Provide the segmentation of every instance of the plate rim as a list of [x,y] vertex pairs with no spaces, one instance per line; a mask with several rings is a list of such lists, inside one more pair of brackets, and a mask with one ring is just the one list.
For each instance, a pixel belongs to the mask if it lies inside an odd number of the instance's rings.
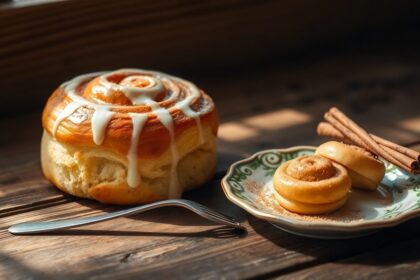
[[420,208],[406,212],[394,217],[385,220],[369,221],[360,221],[350,222],[346,224],[334,224],[326,222],[312,221],[311,222],[299,220],[284,216],[276,216],[251,207],[235,196],[233,194],[228,186],[227,178],[231,176],[235,167],[239,164],[253,160],[259,155],[271,152],[291,152],[299,150],[316,150],[315,146],[298,145],[287,148],[268,149],[259,151],[245,158],[231,164],[225,175],[221,181],[221,185],[226,197],[232,202],[254,216],[258,218],[272,222],[282,223],[292,227],[304,229],[310,228],[314,230],[331,230],[349,232],[372,229],[376,229],[392,227],[414,218],[420,215]]

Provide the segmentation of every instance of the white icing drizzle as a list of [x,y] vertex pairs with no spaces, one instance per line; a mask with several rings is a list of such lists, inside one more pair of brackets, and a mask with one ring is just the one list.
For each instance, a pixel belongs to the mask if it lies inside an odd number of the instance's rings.
[[193,118],[195,120],[198,130],[200,144],[202,144],[204,143],[204,139],[201,125],[200,114],[194,111],[190,108],[190,105],[187,101],[189,100],[185,100],[180,102],[176,105],[186,116]]
[[[112,72],[107,75],[102,75],[100,78],[100,82],[107,92],[112,89],[112,90],[119,91],[123,92],[126,97],[131,101],[133,105],[138,105],[145,104],[146,101],[154,98],[156,95],[164,90],[164,87],[161,81],[152,77],[143,75],[135,75],[129,76],[121,81],[119,85],[108,81],[107,78],[116,72]],[[130,86],[130,82],[136,79],[142,79],[147,81],[148,85],[145,87],[136,87]],[[98,89],[95,90],[99,91]],[[138,70],[135,71],[138,72]]]
[[53,136],[55,137],[58,127],[63,120],[67,118],[71,115],[78,109],[83,106],[83,105],[76,102],[71,102],[71,103],[67,105],[64,109],[57,117],[54,123],[52,131]]
[[109,92],[105,87],[99,86],[95,86],[93,87],[92,88],[92,92],[96,94],[100,93],[105,95],[108,96],[108,92]]
[[[170,183],[168,197],[173,198],[180,197],[181,193],[177,175],[177,168],[179,157],[175,141],[174,122],[170,112],[174,108],[178,108],[186,116],[194,119],[198,129],[200,144],[204,143],[204,139],[202,129],[200,117],[209,106],[203,106],[201,113],[192,110],[191,106],[192,102],[200,97],[200,91],[195,85],[182,79],[158,72],[136,69],[123,69],[111,72],[100,72],[82,75],[62,85],[66,93],[73,101],[59,114],[54,125],[53,130],[54,136],[60,122],[67,118],[80,107],[87,107],[94,110],[91,122],[91,126],[94,144],[102,145],[106,133],[106,129],[115,112],[111,111],[112,106],[108,104],[98,104],[86,99],[76,93],[77,87],[82,83],[99,76],[99,85],[93,87],[93,92],[103,94],[107,96],[111,90],[120,91],[131,101],[134,106],[139,105],[148,105],[151,109],[150,113],[155,115],[168,131],[170,136],[171,165],[170,170]],[[127,173],[127,182],[129,186],[133,188],[139,186],[141,182],[141,178],[138,166],[138,150],[139,138],[144,126],[148,119],[148,114],[144,113],[128,113],[132,120],[133,127],[130,145],[127,157],[128,162]],[[164,108],[157,102],[153,100],[157,95],[165,90],[166,87],[169,92],[164,101],[171,101],[175,104],[168,108]],[[126,72],[129,75],[117,84],[109,81],[108,77]],[[144,81],[144,86],[140,88],[132,85],[138,79]],[[185,98],[180,98],[180,88],[175,82],[179,83],[185,91]],[[115,107],[121,107],[116,104]]]
[[100,145],[103,143],[105,136],[107,126],[112,117],[115,113],[108,110],[112,107],[110,106],[94,106],[95,108],[92,118],[91,123],[92,133],[94,142],[96,145]]
[[127,157],[128,161],[127,178],[127,182],[130,187],[134,188],[140,185],[141,181],[141,178],[138,167],[138,148],[139,138],[144,125],[148,118],[147,114],[129,113],[131,117],[133,126],[130,146]]
[[187,116],[195,119],[196,124],[198,128],[198,129],[200,144],[204,144],[204,139],[201,125],[200,114],[197,112],[192,110],[190,106],[193,100],[200,97],[200,92],[198,88],[193,84],[185,80],[178,78],[174,78],[177,80],[181,83],[185,84],[187,86],[186,89],[189,93],[186,99],[183,100],[178,102],[175,106],[176,106]]
[[176,148],[175,135],[174,130],[173,119],[168,110],[159,106],[157,102],[150,100],[146,103],[151,107],[153,114],[155,114],[162,124],[168,129],[170,137],[171,164],[170,171],[169,193],[168,194],[169,198],[177,198],[181,196],[181,192],[179,189],[179,184],[177,174],[177,167],[179,159],[178,152]]

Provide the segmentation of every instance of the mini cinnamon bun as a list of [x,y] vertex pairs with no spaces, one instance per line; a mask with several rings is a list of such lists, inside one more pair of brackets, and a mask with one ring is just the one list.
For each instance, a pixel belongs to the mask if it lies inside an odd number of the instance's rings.
[[312,155],[305,155],[284,163],[277,169],[274,175],[273,180],[274,187],[277,193],[276,197],[281,206],[293,212],[304,214],[320,214],[334,211],[342,206],[346,202],[349,189],[351,185],[351,181],[345,168],[323,157]]
[[374,157],[371,153],[360,147],[346,144],[334,141],[329,141],[319,146],[316,151],[316,155],[322,156],[340,164],[347,168],[349,174],[352,180],[352,186],[363,189],[370,190],[375,190],[384,176],[385,172],[384,164],[379,160]]

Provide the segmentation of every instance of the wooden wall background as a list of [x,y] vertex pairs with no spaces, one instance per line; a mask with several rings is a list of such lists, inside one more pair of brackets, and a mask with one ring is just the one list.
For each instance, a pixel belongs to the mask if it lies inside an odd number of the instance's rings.
[[[414,1],[321,1],[299,0],[293,1],[257,0],[226,0],[204,1],[179,0],[173,1],[118,0],[69,0],[65,1],[24,1],[22,5],[7,1],[0,4],[0,112],[1,116],[41,109],[43,104],[53,89],[66,80],[81,73],[126,67],[152,68],[177,74],[198,71],[208,72],[221,71],[232,65],[238,69],[252,67],[256,61],[269,61],[274,57],[287,57],[287,55],[344,39],[353,34],[391,28],[396,25],[403,25],[415,20],[418,15],[418,4]],[[10,106],[12,101],[20,106]]]

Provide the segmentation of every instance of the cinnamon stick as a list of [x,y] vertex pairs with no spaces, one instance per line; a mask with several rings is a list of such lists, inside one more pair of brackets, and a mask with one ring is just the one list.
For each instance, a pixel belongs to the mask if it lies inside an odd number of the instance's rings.
[[392,149],[409,157],[412,158],[417,161],[420,161],[420,153],[416,151],[397,144],[390,141],[377,136],[372,134],[370,134],[371,136],[377,143]]
[[[409,172],[415,173],[419,172],[420,165],[415,159],[408,156],[392,149],[382,144],[377,143],[384,151],[391,156],[387,158],[373,150],[361,139],[352,131],[346,127],[336,119],[328,112],[324,116],[329,123],[322,122],[318,125],[317,130],[318,134],[321,135],[331,137],[345,142],[349,142],[356,145],[363,147],[372,152],[378,154],[392,163],[400,167]],[[398,145],[389,141],[387,142],[394,144],[390,146]],[[406,149],[408,148],[402,147]]]
[[[383,148],[387,147],[410,158],[414,161],[418,162],[420,158],[420,153],[416,151],[397,144],[370,133],[368,134]],[[346,141],[346,137],[342,133],[336,129],[330,123],[324,122],[320,122],[317,128],[317,133],[320,135],[330,137],[337,139],[341,141]],[[420,167],[419,164],[416,165]]]
[[341,141],[348,141],[348,140],[342,133],[329,123],[327,122],[320,122],[317,127],[317,134],[321,136],[329,137],[334,138]]
[[[416,161],[420,161],[420,153],[416,151],[397,144],[388,140],[382,138],[371,133],[368,134],[383,148],[384,146],[394,150],[409,157]],[[334,138],[338,139],[342,141],[345,140],[345,136],[339,131],[333,127],[330,123],[324,122],[319,122],[317,129],[317,133],[320,135]]]
[[[367,144],[362,140],[359,137],[346,127],[337,120],[328,112],[324,114],[324,118],[336,129],[344,136],[342,137],[349,139],[352,143],[356,145],[364,148],[376,154],[378,154],[377,153],[367,146]],[[398,166],[403,165],[405,170],[410,171],[412,171],[410,169],[398,161],[394,160],[394,158],[390,159],[389,161]]]
[[[333,126],[328,123],[322,122],[318,125],[317,129],[317,133],[320,135],[334,138],[340,141],[350,143],[352,142],[348,140],[346,136],[345,136]],[[384,150],[400,161],[405,163],[405,165],[409,166],[411,170],[419,169],[420,167],[420,163],[415,160],[410,157],[409,157],[404,154],[390,148],[379,143],[378,143]],[[353,143],[355,144],[360,146],[361,145],[357,143]]]
[[334,118],[360,138],[363,143],[365,143],[366,147],[371,151],[377,154],[383,158],[396,165],[410,172],[412,167],[405,162],[403,162],[396,158],[391,154],[386,152],[378,143],[374,141],[366,131],[350,119],[343,113],[334,107],[329,111],[333,118]]
[[402,162],[407,166],[409,166],[411,170],[408,172],[412,172],[414,170],[419,169],[419,163],[406,155],[401,153],[386,146],[379,144],[386,152],[390,154],[395,158]]
[[[356,145],[362,147],[366,148],[367,145],[355,134],[353,132],[343,125],[338,121],[328,112],[324,114],[324,118],[337,130],[342,134],[344,138],[346,138]],[[373,152],[371,149],[367,149],[369,150]]]
[[347,138],[353,143],[358,146],[362,147],[386,159],[393,164],[400,167],[409,172],[411,172],[411,168],[408,165],[404,164],[390,156],[387,157],[383,156],[373,149],[366,143],[361,139],[354,133],[337,120],[328,112],[323,117],[330,123],[338,130]]

